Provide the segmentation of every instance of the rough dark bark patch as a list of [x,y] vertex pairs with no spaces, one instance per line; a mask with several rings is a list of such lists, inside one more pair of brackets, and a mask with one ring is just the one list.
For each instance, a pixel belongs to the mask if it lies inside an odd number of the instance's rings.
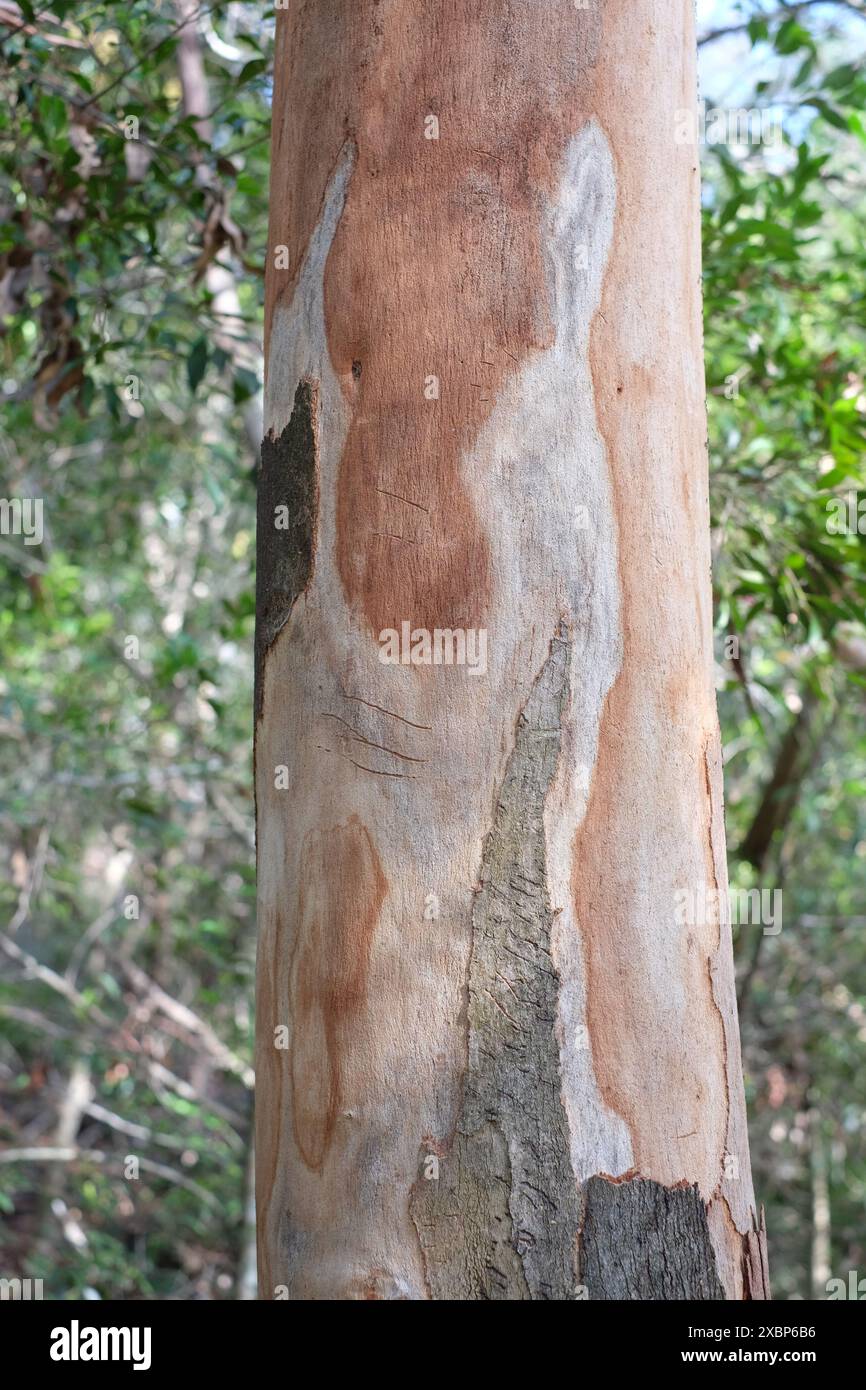
[[462,1109],[451,1149],[441,1158],[439,1180],[419,1179],[412,1192],[411,1211],[422,1246],[430,1295],[441,1300],[563,1300],[576,1298],[576,1240],[579,1221],[579,1197],[571,1164],[568,1125],[561,1095],[560,1056],[555,1029],[559,981],[551,956],[552,910],[548,895],[543,811],[560,752],[562,711],[568,694],[570,647],[561,628],[518,721],[516,738],[485,845],[480,883],[473,910],[468,1012],[469,1050]]
[[[263,440],[258,481],[255,662],[255,717],[257,722],[262,712],[264,664],[268,649],[288,619],[298,596],[304,591],[312,575],[318,502],[316,418],[317,390],[314,382],[302,380],[297,385],[290,421],[277,440],[270,434]],[[288,527],[278,530],[275,524],[277,506],[287,507]]]
[[668,1187],[642,1178],[619,1181],[593,1176],[584,1187],[584,1214],[580,1239],[581,1277],[590,1300],[638,1300],[643,1301],[724,1300],[726,1295],[718,1273],[708,1227],[706,1209],[697,1186]]

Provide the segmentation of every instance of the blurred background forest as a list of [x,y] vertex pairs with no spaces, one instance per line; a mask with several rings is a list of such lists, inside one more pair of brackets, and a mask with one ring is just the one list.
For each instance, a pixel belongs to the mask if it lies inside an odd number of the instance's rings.
[[[46,1298],[234,1299],[255,1297],[250,1185],[254,896],[251,760],[255,473],[259,438],[263,277],[266,243],[273,8],[235,0],[200,5],[194,0],[0,0],[0,497],[44,499],[42,537],[0,536],[0,1276],[43,1278]],[[866,1],[699,3],[702,96],[710,109],[761,109],[782,132],[774,144],[704,143],[705,305],[719,701],[725,749],[730,870],[736,886],[784,890],[782,931],[741,926],[735,939],[756,1193],[766,1205],[775,1298],[825,1298],[827,1280],[866,1266],[866,533],[866,280]]]

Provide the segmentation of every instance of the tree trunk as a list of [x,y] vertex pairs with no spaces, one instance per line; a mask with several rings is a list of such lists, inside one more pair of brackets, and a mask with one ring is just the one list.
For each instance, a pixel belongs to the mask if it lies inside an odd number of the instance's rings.
[[728,914],[678,925],[678,894],[726,890],[720,749],[714,692],[701,324],[698,148],[677,141],[678,118],[696,106],[692,0],[393,0],[296,0],[278,15],[267,319],[266,429],[259,489],[256,673],[259,892],[257,1189],[261,1296],[300,1299],[736,1299],[766,1296],[766,1262],[751,1186]]

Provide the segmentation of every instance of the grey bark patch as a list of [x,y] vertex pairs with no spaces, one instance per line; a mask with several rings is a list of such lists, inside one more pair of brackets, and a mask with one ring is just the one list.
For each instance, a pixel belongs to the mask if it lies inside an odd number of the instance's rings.
[[430,1297],[445,1300],[565,1300],[577,1297],[576,1242],[581,1207],[571,1162],[568,1124],[561,1094],[560,1057],[556,1027],[559,980],[551,955],[552,910],[547,885],[544,807],[560,753],[562,713],[568,698],[570,646],[561,626],[518,721],[516,737],[485,844],[479,886],[472,914],[472,949],[468,987],[468,1057],[461,1112],[450,1148],[440,1159],[438,1181],[420,1177],[413,1188],[410,1208],[422,1248]]
[[[264,668],[268,650],[288,619],[295,602],[310,581],[313,565],[318,504],[316,419],[317,391],[315,383],[304,379],[297,384],[290,420],[277,440],[270,434],[263,440],[258,481],[257,508],[255,671],[255,718],[257,722],[262,712]],[[288,525],[283,529],[276,528],[277,507],[286,507]]]
[[621,1181],[594,1176],[584,1185],[584,1218],[580,1238],[581,1276],[590,1300],[640,1300],[645,1301],[724,1300],[726,1296],[718,1271],[709,1232],[706,1208],[697,1186],[670,1187],[638,1177]]

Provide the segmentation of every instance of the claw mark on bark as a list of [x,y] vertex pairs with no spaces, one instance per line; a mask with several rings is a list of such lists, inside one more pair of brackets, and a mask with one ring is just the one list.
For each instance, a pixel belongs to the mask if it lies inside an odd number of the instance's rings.
[[[560,752],[562,715],[568,699],[571,644],[563,624],[553,638],[548,655],[518,720],[515,742],[495,804],[494,820],[485,843],[479,889],[473,902],[468,1014],[468,1056],[462,1107],[453,1142],[441,1162],[439,1182],[417,1180],[409,1206],[420,1239],[431,1296],[439,1300],[562,1300],[576,1297],[576,1239],[579,1222],[579,1198],[571,1163],[567,1119],[561,1096],[560,1057],[555,1027],[560,982],[550,955],[550,935],[554,917],[548,893],[543,811]],[[520,942],[521,953],[511,950],[509,939]]]
[[431,731],[433,726],[414,722],[401,715],[388,710],[383,707],[366,700],[361,697],[350,695],[343,691],[344,698],[364,705],[368,708],[372,709],[389,717],[400,721],[413,728],[425,731]]
[[[297,384],[290,421],[277,440],[271,432],[262,442],[257,501],[256,633],[255,638],[255,720],[261,717],[263,703],[264,671],[268,650],[288,620],[297,599],[307,586],[313,573],[318,506],[317,425],[318,390],[315,383],[305,378]],[[288,526],[279,530],[276,525],[276,507],[286,507]]]
[[413,775],[387,771],[370,767],[362,764],[347,756],[347,761],[360,770],[381,776],[405,780],[418,780]]
[[332,719],[344,726],[348,731],[354,741],[379,750],[399,759],[414,763],[426,763],[427,759],[414,757],[376,742],[359,733],[356,729],[340,716],[329,712],[324,712],[321,717]]
[[635,1176],[616,1180],[594,1175],[584,1187],[584,1212],[580,1240],[581,1277],[590,1300],[639,1300],[644,1301],[723,1300],[727,1297],[719,1276],[709,1230],[707,1211],[696,1184],[670,1187]]
[[429,508],[423,506],[423,505],[413,501],[389,490],[377,486],[377,491],[381,494],[402,502],[409,506],[417,509],[429,514]]

